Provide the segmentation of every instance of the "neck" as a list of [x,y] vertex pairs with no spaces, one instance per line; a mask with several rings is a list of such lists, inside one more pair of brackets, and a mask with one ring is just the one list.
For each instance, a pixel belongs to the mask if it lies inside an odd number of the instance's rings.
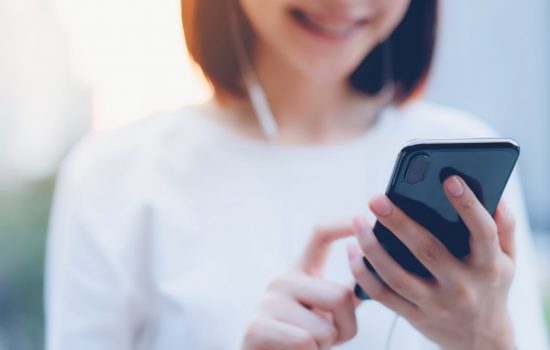
[[283,59],[272,54],[265,49],[257,48],[254,53],[254,70],[265,92],[269,102],[269,106],[276,120],[280,141],[287,143],[320,143],[350,139],[364,133],[374,121],[387,101],[382,97],[373,98],[355,90],[350,86],[347,79],[341,78],[313,78],[300,73]]

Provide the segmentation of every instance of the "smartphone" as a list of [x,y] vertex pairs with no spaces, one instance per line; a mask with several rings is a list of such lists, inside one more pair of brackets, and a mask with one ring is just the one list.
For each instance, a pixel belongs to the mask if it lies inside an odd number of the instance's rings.
[[[446,197],[442,185],[443,181],[451,175],[458,175],[466,182],[489,213],[494,213],[519,156],[520,147],[513,139],[466,139],[424,140],[418,139],[407,142],[398,155],[386,193],[387,197],[410,217],[437,237],[457,258],[462,259],[470,253],[468,229]],[[398,238],[377,220],[373,229],[375,235],[382,246],[404,269],[428,279],[432,277],[430,273]],[[356,284],[355,293],[360,299],[368,299],[368,295]],[[364,263],[370,271],[377,273],[365,257]]]

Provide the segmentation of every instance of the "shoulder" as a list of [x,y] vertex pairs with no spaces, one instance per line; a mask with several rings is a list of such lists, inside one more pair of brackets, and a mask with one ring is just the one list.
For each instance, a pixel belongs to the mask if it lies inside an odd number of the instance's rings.
[[202,115],[197,107],[184,107],[175,111],[159,113],[117,129],[112,130],[91,132],[72,148],[61,164],[58,175],[58,189],[73,201],[100,215],[111,216],[118,212],[131,210],[145,202],[154,185],[160,181],[159,172],[173,173],[176,166],[178,171],[186,171],[196,159],[197,148],[201,147],[200,136],[195,125]]
[[400,107],[395,107],[396,116],[399,120],[400,129],[411,131],[418,134],[418,137],[443,138],[489,137],[499,137],[498,131],[488,123],[477,116],[461,110],[422,100],[417,100]]
[[155,146],[174,131],[174,127],[190,123],[194,116],[195,112],[192,107],[184,107],[178,110],[167,112],[157,113],[124,126],[109,130],[92,131],[83,137],[71,150],[66,158],[65,162],[72,162],[78,159],[81,161],[88,160],[88,163],[117,160],[122,160],[119,158],[127,158],[132,155],[137,157],[141,155],[138,151],[147,149]]
[[138,234],[148,234],[143,230],[136,230],[134,225],[144,226],[144,220],[150,220],[156,197],[165,194],[164,189],[158,190],[172,174],[176,181],[181,180],[181,173],[174,173],[174,166],[185,167],[185,162],[192,163],[195,157],[185,155],[197,144],[194,123],[202,116],[196,107],[185,107],[176,111],[157,114],[117,129],[90,133],[74,146],[61,164],[56,183],[53,217],[56,224],[51,229],[57,237],[67,237],[72,240],[92,239],[104,250],[123,251]]
[[92,177],[101,176],[111,177],[117,174],[129,173],[133,168],[141,166],[145,162],[149,161],[153,154],[164,151],[183,143],[192,143],[195,135],[193,125],[200,116],[199,109],[193,106],[188,106],[173,111],[158,113],[137,121],[125,126],[110,130],[93,131],[84,136],[70,151],[63,161],[60,170],[72,173],[81,180]]

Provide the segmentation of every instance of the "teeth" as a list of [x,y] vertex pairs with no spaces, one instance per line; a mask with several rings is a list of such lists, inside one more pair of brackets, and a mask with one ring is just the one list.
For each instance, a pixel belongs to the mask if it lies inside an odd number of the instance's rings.
[[357,25],[353,24],[348,24],[327,22],[310,17],[306,15],[302,17],[308,24],[312,26],[316,29],[324,32],[328,34],[337,35],[343,35],[347,33],[351,30]]
[[310,20],[310,24],[311,23],[320,29],[324,31],[333,33],[338,34],[343,34],[347,32],[353,28],[353,26],[347,25],[340,25],[332,23],[328,23],[313,21]]

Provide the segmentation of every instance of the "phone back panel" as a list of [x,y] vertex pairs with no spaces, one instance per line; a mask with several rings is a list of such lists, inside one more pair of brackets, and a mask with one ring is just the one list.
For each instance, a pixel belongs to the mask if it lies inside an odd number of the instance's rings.
[[[465,225],[449,202],[442,188],[442,182],[450,175],[460,175],[473,191],[489,213],[493,214],[519,156],[519,146],[511,140],[480,141],[478,142],[450,143],[433,143],[434,141],[419,142],[405,147],[399,155],[386,194],[393,202],[413,219],[431,232],[459,259],[469,255],[469,232]],[[377,221],[374,228],[374,233],[384,248],[406,269],[421,276],[430,277],[431,275],[404,245],[385,227]],[[407,171],[412,159],[420,155],[427,155],[431,160],[423,180],[417,183],[407,183],[406,178]]]

